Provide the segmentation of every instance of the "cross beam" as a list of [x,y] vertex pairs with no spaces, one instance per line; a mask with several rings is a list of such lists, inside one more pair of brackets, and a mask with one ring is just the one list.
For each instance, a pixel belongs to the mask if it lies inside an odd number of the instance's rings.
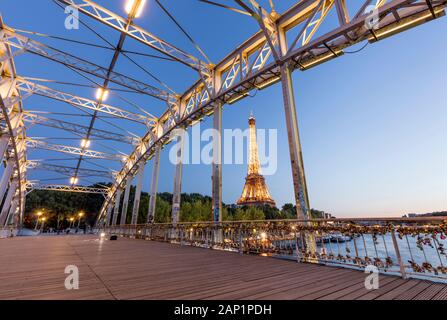
[[14,32],[10,29],[4,28],[0,30],[0,41],[20,50],[20,52],[29,52],[48,59],[66,66],[92,75],[104,79],[110,78],[110,81],[122,86],[133,90],[137,92],[143,93],[164,101],[175,101],[175,95],[150,85],[116,72],[109,72],[108,69],[88,61],[46,45]]
[[133,23],[126,27],[127,23],[127,19],[123,18],[107,9],[89,0],[56,0],[62,3],[78,10],[82,13],[134,39],[169,57],[194,69],[204,74],[209,74],[208,65],[192,55],[181,50],[167,42],[159,38]]
[[[37,170],[50,171],[59,173],[69,177],[73,176],[77,168],[52,164],[47,164],[40,160],[29,160],[27,165],[28,169]],[[114,178],[113,173],[109,171],[88,169],[83,168],[79,168],[78,171],[87,177],[89,176],[93,176],[107,178]]]
[[61,192],[83,193],[96,194],[100,194],[104,195],[107,194],[108,190],[107,188],[98,188],[79,186],[54,185],[42,185],[34,183],[29,183],[28,186],[28,193],[34,190],[60,191]]
[[76,147],[54,144],[50,144],[44,141],[35,140],[28,137],[26,141],[26,146],[29,148],[42,149],[47,150],[69,154],[78,155],[82,155],[86,157],[101,159],[111,160],[116,161],[122,161],[123,156],[109,154],[102,152],[86,149]]
[[[31,124],[36,124],[59,129],[77,134],[83,137],[88,131],[89,127],[73,123],[51,118],[49,118],[30,112],[25,112],[23,115],[23,120]],[[135,144],[139,142],[139,138],[127,136],[121,134],[104,130],[98,129],[93,128],[90,133],[91,136],[107,140],[111,140],[119,142],[131,144]]]
[[149,126],[153,126],[157,122],[157,118],[154,116],[146,116],[130,112],[105,104],[98,104],[96,101],[53,89],[21,78],[16,79],[16,88],[21,92],[27,94],[35,94],[60,101],[83,108],[88,109],[110,115],[119,118],[141,123]]

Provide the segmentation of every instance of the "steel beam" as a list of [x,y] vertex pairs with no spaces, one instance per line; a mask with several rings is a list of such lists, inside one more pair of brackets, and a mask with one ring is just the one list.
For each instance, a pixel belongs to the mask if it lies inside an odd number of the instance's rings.
[[29,191],[28,193],[34,190],[38,190],[57,191],[63,192],[84,193],[97,194],[106,195],[109,190],[110,189],[104,188],[98,188],[79,186],[56,185],[41,185],[34,183],[28,183],[28,187]]
[[[133,151],[117,176],[116,182],[112,187],[106,202],[112,201],[117,188],[123,185],[128,176],[134,174],[137,168],[137,163],[143,158],[147,159],[154,154],[155,144],[158,140],[168,144],[170,133],[177,128],[185,128],[212,114],[215,104],[219,102],[232,103],[249,95],[251,90],[260,90],[281,80],[281,65],[290,64],[289,68],[293,70],[306,70],[313,66],[330,60],[339,56],[343,49],[367,40],[371,37],[371,32],[365,26],[365,21],[370,14],[361,10],[345,24],[331,26],[316,39],[317,29],[321,29],[325,21],[324,17],[337,12],[327,12],[337,10],[333,0],[327,1],[327,5],[320,7],[321,1],[313,0],[307,0],[298,2],[283,14],[274,19],[278,33],[277,41],[286,33],[304,35],[295,43],[295,47],[290,48],[290,42],[284,41],[280,45],[286,47],[281,54],[279,63],[272,58],[272,51],[264,31],[260,30],[232,51],[213,68],[213,73],[221,75],[221,86],[216,86],[215,82],[205,85],[202,77],[194,83],[182,94],[178,105],[185,106],[184,110],[173,112],[171,108],[167,108],[165,112],[159,119],[159,123],[163,128],[163,133],[156,139],[151,139],[152,129],[147,132],[142,141]],[[377,2],[377,11],[381,28],[391,29],[400,25],[403,18],[409,21],[420,19],[420,15],[430,11],[426,1],[414,0],[392,0]],[[447,4],[447,0],[432,2],[435,10],[439,11],[444,9]],[[218,93],[210,97],[209,91]],[[427,18],[422,22],[426,22],[433,18]],[[144,147],[145,153],[140,152]],[[104,205],[101,212],[105,212]],[[443,14],[439,13],[436,17]]]
[[105,220],[106,226],[110,226],[111,219],[111,215],[113,206],[111,202],[108,205],[107,211],[106,222]]
[[118,190],[115,197],[114,211],[113,215],[112,224],[114,227],[117,223],[117,220],[119,212],[120,205],[121,199],[121,195],[122,191],[123,190],[119,189]]
[[[19,220],[18,222],[18,217],[20,214],[17,210],[19,200],[17,199],[16,199],[12,201],[11,206],[8,213],[8,216],[5,222],[5,226],[7,226],[10,224],[14,224],[15,227],[17,227],[17,224],[21,222]],[[21,195],[17,196],[20,197],[20,196]]]
[[212,177],[212,204],[213,218],[214,222],[222,222],[222,107],[220,104],[216,104],[214,110],[214,116],[213,149]]
[[127,180],[123,202],[122,210],[121,214],[120,225],[125,225],[126,223],[127,214],[128,208],[128,203],[130,194],[130,190],[132,182],[132,178],[130,176]]
[[179,222],[180,209],[181,201],[182,177],[183,158],[185,137],[186,130],[180,128],[177,140],[178,149],[177,152],[177,162],[175,166],[174,185],[173,191],[172,210],[172,224],[175,225]]
[[151,183],[150,189],[149,200],[149,206],[148,210],[147,223],[154,223],[155,219],[156,205],[158,186],[159,172],[160,164],[161,144],[157,145],[155,149],[155,153],[153,159],[153,163]]
[[[35,170],[50,171],[59,173],[65,175],[69,177],[73,177],[75,172],[75,168],[71,167],[52,164],[48,164],[40,161],[31,160],[27,162],[30,164],[29,169]],[[110,179],[113,178],[113,173],[109,171],[90,169],[86,169],[82,168],[78,170],[83,176],[90,176],[101,177]]]
[[[13,173],[14,165],[15,164],[13,159],[9,159],[6,164],[6,167],[3,173],[2,177],[0,181],[0,204],[3,199],[7,188]],[[10,205],[8,204],[7,204],[8,206]]]
[[116,161],[122,161],[122,156],[115,154],[108,154],[103,152],[81,148],[69,146],[53,144],[50,144],[44,141],[35,140],[30,138],[26,139],[26,145],[30,148],[41,149],[58,152],[69,154],[78,155],[82,155],[86,157],[101,159],[111,160]]
[[[23,120],[33,125],[35,124],[45,126],[62,130],[69,132],[74,133],[80,136],[84,136],[87,134],[89,127],[85,126],[75,123],[64,121],[57,119],[48,118],[31,112],[25,112],[23,115]],[[109,131],[98,129],[93,128],[90,133],[91,136],[97,138],[131,144],[136,144],[139,140],[138,138],[134,137],[127,136],[117,133]],[[0,153],[1,151],[1,142],[0,140]]]
[[12,203],[13,198],[15,195],[17,190],[18,182],[15,180],[13,180],[10,185],[8,192],[1,211],[0,214],[0,227],[4,226],[6,224],[8,216]]
[[140,203],[142,189],[143,177],[144,179],[145,164],[141,162],[137,177],[137,183],[135,193],[131,223],[132,225],[136,225],[138,223],[138,219]]
[[16,33],[14,31],[4,28],[0,28],[0,42],[4,43],[10,46],[34,54],[53,61],[63,65],[92,75],[104,79],[108,79],[112,82],[140,93],[146,94],[158,99],[165,101],[171,101],[175,99],[173,95],[165,91],[124,75],[107,69],[103,67],[65,52],[56,49]]
[[203,73],[207,73],[208,71],[207,64],[201,61],[195,57],[181,50],[132,23],[128,26],[127,19],[123,18],[116,14],[108,10],[89,0],[56,0],[77,9],[82,13],[134,39],[168,56],[177,61]]
[[2,162],[6,151],[9,143],[10,138],[9,135],[3,133],[0,139],[0,163]]
[[16,80],[16,87],[18,91],[29,95],[34,94],[60,101],[79,107],[99,112],[119,118],[141,123],[151,127],[158,121],[157,117],[150,115],[142,115],[134,113],[112,106],[89,99],[68,93],[52,89],[48,87],[26,80],[20,78]]
[[281,69],[281,78],[287,129],[293,182],[296,206],[297,219],[306,220],[310,218],[310,208],[307,188],[304,170],[304,166],[298,126],[297,116],[291,70],[290,66],[284,65]]

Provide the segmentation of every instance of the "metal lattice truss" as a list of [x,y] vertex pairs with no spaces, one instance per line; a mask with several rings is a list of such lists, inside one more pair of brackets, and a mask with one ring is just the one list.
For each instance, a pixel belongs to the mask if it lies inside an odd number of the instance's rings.
[[[216,64],[207,63],[146,31],[133,22],[136,8],[140,1],[136,0],[129,17],[124,18],[89,0],[56,0],[61,4],[70,6],[96,21],[117,31],[121,38],[115,49],[115,55],[108,69],[24,36],[19,32],[0,24],[0,65],[3,72],[0,87],[3,99],[2,108],[2,139],[7,142],[6,158],[15,159],[15,170],[11,177],[15,177],[18,192],[13,195],[19,210],[23,215],[24,189],[34,189],[26,180],[26,165],[32,166],[26,159],[26,148],[41,148],[80,156],[78,166],[74,168],[60,166],[51,170],[64,174],[91,174],[78,167],[83,157],[123,161],[123,166],[114,175],[114,182],[109,189],[96,190],[74,186],[45,186],[44,190],[105,193],[106,197],[99,216],[100,221],[110,216],[115,199],[119,199],[122,191],[152,157],[158,161],[160,148],[171,141],[171,132],[178,128],[186,128],[211,115],[222,105],[231,104],[248,96],[252,91],[261,90],[281,80],[283,65],[292,70],[305,70],[343,55],[343,50],[364,41],[372,43],[402,31],[445,15],[446,0],[359,0],[355,10],[347,6],[347,0],[301,0],[282,14],[276,12],[270,0],[271,11],[260,6],[260,1],[250,0],[233,0],[260,27],[258,31]],[[142,115],[104,104],[102,98],[97,101],[62,92],[16,76],[13,64],[14,56],[31,53],[66,66],[71,69],[103,79],[102,88],[107,89],[110,82],[138,93],[154,97],[166,103],[166,110],[158,117],[149,113]],[[165,91],[114,71],[116,60],[120,53],[126,37],[136,40],[141,44],[191,68],[198,72],[198,79],[181,95]],[[129,155],[113,155],[91,150],[86,146],[79,148],[54,144],[26,138],[24,122],[30,125],[39,124],[83,135],[127,142],[135,146]],[[77,108],[93,111],[92,124],[88,127],[23,111],[22,100],[32,95],[37,95],[67,103]],[[92,127],[97,114],[101,114],[146,125],[147,132],[139,138],[125,137]],[[329,25],[329,15],[337,17],[336,25]]]
[[176,98],[172,94],[152,86],[118,73],[114,72],[109,72],[107,68],[102,67],[98,65],[59,50],[55,49],[6,29],[3,29],[0,33],[0,37],[1,41],[7,44],[11,47],[18,49],[13,55],[14,56],[27,52],[35,54],[72,68],[98,77],[104,79],[109,79],[110,81],[141,93],[149,95],[164,101],[169,101]]
[[137,122],[148,125],[150,127],[156,123],[157,119],[155,116],[147,116],[133,113],[111,106],[102,103],[100,104],[92,100],[67,93],[51,89],[45,86],[19,78],[16,81],[16,87],[21,93],[24,99],[30,95],[34,94],[61,101],[78,107],[87,109],[124,119]]
[[27,148],[41,149],[63,153],[67,154],[76,155],[82,155],[86,157],[100,159],[104,159],[118,161],[122,161],[125,155],[117,155],[109,154],[102,152],[81,148],[63,145],[51,144],[45,141],[32,139],[27,137],[26,144]]
[[[41,125],[54,128],[59,129],[79,135],[80,137],[84,137],[88,131],[89,127],[66,121],[45,117],[39,114],[27,111],[23,113],[23,120],[31,125]],[[114,132],[104,130],[96,129],[91,129],[91,136],[101,139],[117,141],[118,142],[123,142],[134,145],[138,143],[140,139],[134,137],[128,136]]]
[[[212,70],[213,78],[206,83],[202,77],[182,95],[175,111],[169,109],[160,117],[156,135],[161,138],[157,141],[153,140],[154,133],[152,129],[143,139],[141,143],[129,157],[127,162],[117,176],[117,180],[110,190],[101,212],[102,219],[106,216],[109,203],[113,201],[115,193],[124,186],[129,176],[135,176],[139,163],[144,162],[153,156],[156,144],[169,142],[168,136],[174,128],[189,126],[212,114],[216,103],[233,103],[248,96],[250,91],[265,88],[281,80],[280,64],[287,64],[302,71],[341,56],[344,49],[366,40],[371,43],[398,32],[445,15],[446,1],[427,1],[423,0],[407,1],[402,0],[384,1],[363,1],[359,10],[350,16],[344,0],[302,0],[282,15],[274,13],[265,18],[265,10],[254,11],[257,7],[255,1],[234,1],[239,4],[245,4],[244,8],[263,26],[260,31],[251,37],[217,64]],[[316,37],[318,29],[323,25],[326,17],[332,10],[336,10],[339,24],[329,32]],[[290,46],[287,37],[293,30],[299,30],[297,36],[293,37]],[[375,26],[370,26],[367,22],[375,19]],[[365,11],[372,5],[376,11]],[[271,23],[275,24],[273,29]]]
[[[67,177],[72,177],[76,169],[76,168],[71,167],[52,164],[45,163],[41,161],[35,160],[29,160],[27,164],[28,170],[39,170],[56,172],[61,174]],[[78,170],[80,174],[79,177],[101,177],[110,179],[114,179],[114,173],[110,171],[96,170],[82,168]]]
[[[27,153],[25,141],[26,139],[26,129],[22,120],[23,107],[21,101],[20,94],[14,85],[14,79],[16,76],[16,71],[11,49],[8,45],[0,42],[0,56],[7,56],[0,63],[0,97],[0,104],[1,112],[0,121],[1,125],[0,148],[0,157],[2,161],[5,160],[5,169],[0,184],[0,195],[2,199],[6,196],[0,212],[0,227],[10,222],[15,225],[19,225],[23,219],[25,198],[26,194],[26,171]],[[0,28],[3,28],[3,21],[0,16]]]
[[55,185],[45,184],[41,185],[33,182],[29,182],[27,186],[28,190],[28,193],[34,190],[41,190],[54,191],[65,192],[80,193],[99,194],[106,195],[109,189],[105,188],[97,188],[78,186]]
[[192,55],[181,50],[132,23],[133,24],[128,25],[128,20],[98,5],[92,1],[86,0],[57,0],[60,2],[79,10],[79,12],[91,17],[124,34],[170,57],[175,60],[188,66],[206,75],[209,75],[209,66]]

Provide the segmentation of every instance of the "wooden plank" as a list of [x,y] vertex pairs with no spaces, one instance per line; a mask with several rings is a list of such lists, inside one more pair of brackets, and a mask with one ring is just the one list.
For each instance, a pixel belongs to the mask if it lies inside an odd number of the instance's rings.
[[[148,241],[121,238],[117,241],[101,240],[93,236],[57,236],[53,237],[23,237],[0,240],[0,299],[204,299],[377,299],[447,299],[447,285],[430,283],[418,280],[405,280],[390,276],[380,276],[380,289],[369,292],[364,288],[365,273],[358,271],[344,268],[298,263],[291,261],[265,257],[241,255],[224,251],[213,250]],[[70,264],[78,266],[80,273],[80,290],[66,290],[64,286],[65,267]]]
[[420,294],[432,284],[433,283],[431,283],[427,281],[422,281],[413,287],[411,289],[404,292],[400,295],[394,298],[394,300],[413,300],[416,296]]

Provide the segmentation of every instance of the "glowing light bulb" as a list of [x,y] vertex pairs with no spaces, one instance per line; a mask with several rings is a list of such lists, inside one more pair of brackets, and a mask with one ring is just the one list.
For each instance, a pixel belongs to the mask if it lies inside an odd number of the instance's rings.
[[82,139],[81,142],[81,144],[80,144],[82,148],[86,148],[90,147],[91,141],[87,139]]
[[106,101],[108,97],[109,93],[109,91],[107,90],[102,89],[104,88],[98,88],[96,92],[96,98],[97,100]]
[[[131,13],[134,6],[136,0],[127,0],[126,4],[125,5],[125,10],[127,14],[129,14]],[[135,18],[141,17],[140,16],[144,7],[146,3],[146,0],[141,0],[135,13]]]

